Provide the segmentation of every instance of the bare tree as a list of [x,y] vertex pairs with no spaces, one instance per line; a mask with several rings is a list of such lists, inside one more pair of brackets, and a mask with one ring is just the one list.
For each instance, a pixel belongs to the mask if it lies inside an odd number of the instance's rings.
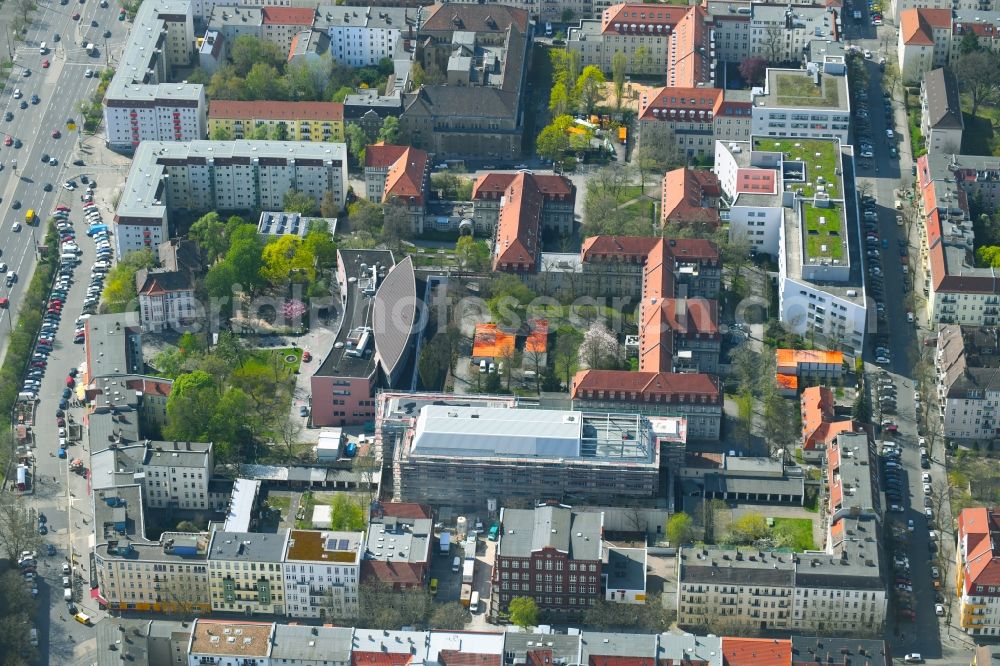
[[284,412],[277,425],[277,431],[287,450],[287,455],[290,461],[295,457],[294,449],[299,440],[299,436],[302,430],[302,424],[300,419],[293,416],[288,412]]
[[622,348],[616,337],[603,323],[594,321],[585,334],[579,350],[579,356],[580,364],[591,369],[614,369],[621,363],[622,355]]
[[534,381],[536,393],[540,393],[541,376],[544,369],[544,362],[546,358],[546,351],[539,349],[526,349],[524,353],[525,360],[534,373]]
[[6,492],[0,491],[0,546],[9,561],[16,562],[22,551],[29,550],[37,550],[41,543],[40,537],[37,530],[37,513],[29,507],[21,496]]
[[766,29],[762,39],[764,54],[770,64],[774,64],[782,60],[783,51],[784,31],[776,25],[772,25]]

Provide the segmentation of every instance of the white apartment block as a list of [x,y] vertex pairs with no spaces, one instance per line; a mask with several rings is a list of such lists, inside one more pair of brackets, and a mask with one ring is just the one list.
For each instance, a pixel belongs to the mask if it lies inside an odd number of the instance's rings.
[[771,62],[801,61],[805,47],[810,41],[818,39],[836,42],[842,38],[841,11],[833,12],[834,8],[821,5],[771,4],[716,0],[708,0],[707,11],[711,19],[718,61],[739,62],[749,57],[761,57]]
[[160,3],[146,3],[140,7],[121,57],[121,63],[108,87],[104,102],[104,119],[108,146],[117,150],[134,150],[141,141],[191,141],[205,137],[207,108],[203,85],[169,82],[174,68],[189,66],[194,56],[195,41],[191,4],[185,0],[167,0]]
[[345,206],[347,183],[346,145],[342,143],[250,141],[194,141],[189,143],[145,142],[138,147],[115,217],[115,238],[120,256],[144,247],[154,247],[167,238],[168,210],[178,208],[190,211],[226,210],[282,210],[284,194],[291,189],[308,194],[319,204],[328,190],[339,208]]
[[830,56],[822,66],[811,62],[806,70],[767,69],[764,90],[753,95],[752,106],[752,135],[758,137],[796,137],[826,139],[838,139],[842,144],[847,145],[850,126],[850,100],[844,59]]
[[93,452],[91,456],[93,488],[105,488],[111,483],[120,484],[124,478],[142,488],[144,504],[150,508],[168,508],[198,510],[205,510],[213,508],[208,486],[214,467],[213,447],[212,443],[155,441],[146,441],[129,444],[117,443]]
[[778,258],[780,230],[784,219],[783,195],[780,189],[780,180],[775,169],[769,167],[766,161],[758,166],[753,163],[750,141],[727,141],[717,140],[715,146],[714,170],[718,177],[727,202],[720,212],[723,219],[728,219],[731,239],[746,238],[755,250]]
[[330,52],[334,60],[353,67],[375,66],[383,58],[394,59],[401,34],[405,36],[417,28],[422,17],[428,13],[426,9],[414,8],[369,6],[365,7],[332,6],[320,8],[322,13],[315,23],[315,30],[326,31],[330,40]]
[[239,36],[247,35],[273,43],[285,53],[289,51],[294,38],[302,32],[311,30],[318,11],[315,5],[308,7],[248,6],[229,6],[215,6],[209,20],[209,28],[221,34],[223,38],[223,47],[228,50]]
[[901,10],[900,14],[897,47],[897,56],[903,83],[919,83],[926,72],[948,65],[952,44],[953,17],[951,9],[932,9],[917,8]]
[[364,532],[330,532],[291,530],[284,559],[284,576],[286,612],[289,617],[316,618],[324,619],[357,617],[358,612],[358,588],[360,580],[360,567],[365,544]]
[[208,554],[209,582],[211,607],[213,611],[246,614],[266,614],[285,615],[283,560],[289,537],[289,530],[277,533],[252,533],[216,531],[212,533]]

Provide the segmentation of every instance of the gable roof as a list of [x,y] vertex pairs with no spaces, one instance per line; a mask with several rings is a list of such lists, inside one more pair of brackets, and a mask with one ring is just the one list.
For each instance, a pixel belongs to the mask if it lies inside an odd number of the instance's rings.
[[951,29],[951,9],[934,9],[914,8],[903,10],[900,14],[900,31],[904,44],[911,45],[934,46],[933,29]]
[[388,168],[398,160],[408,148],[407,146],[387,144],[380,142],[367,146],[365,150],[365,168]]
[[924,90],[926,97],[929,126],[933,129],[963,129],[964,123],[961,109],[958,82],[954,73],[948,68],[938,68],[926,73],[924,77]]
[[1000,510],[978,507],[964,509],[959,516],[959,546],[962,550],[964,571],[963,582],[966,594],[971,592],[974,585],[984,586],[984,591],[976,591],[977,595],[988,594],[985,586],[1000,587],[1000,553],[994,550],[994,542],[1000,540]]
[[667,172],[662,183],[661,223],[665,225],[667,222],[686,223],[705,223],[715,228],[721,223],[719,211],[716,207],[710,205],[706,199],[720,196],[721,190],[718,178],[714,172],[706,170],[697,170],[686,168],[679,168]]
[[263,24],[293,25],[312,26],[316,16],[316,10],[310,8],[266,6],[262,8]]
[[678,120],[693,121],[697,115],[698,120],[710,121],[722,106],[724,90],[716,88],[710,88],[667,86],[653,89],[640,95],[639,120]]
[[166,269],[140,269],[135,275],[137,294],[141,295],[154,296],[174,292],[191,290],[192,288],[189,276],[186,272],[165,270]]
[[416,148],[406,147],[398,159],[389,167],[386,177],[383,196],[383,202],[395,197],[403,199],[405,204],[410,199],[416,205],[423,205],[428,161],[429,157],[427,152]]
[[446,3],[433,5],[419,29],[419,33],[461,31],[485,33],[506,32],[511,26],[522,34],[527,32],[529,19],[528,12],[524,10],[494,3],[487,5],[461,4]]
[[[668,403],[679,396],[703,396],[708,404],[718,403],[720,390],[717,380],[710,375],[698,373],[683,373],[631,371],[623,370],[584,370],[576,373],[572,381],[571,399],[587,399],[584,393],[589,391],[610,393],[637,394],[633,401],[645,401],[654,396],[663,396]],[[631,400],[623,396],[618,399]],[[618,396],[610,395],[612,399]]]
[[790,666],[792,657],[791,641],[786,639],[740,638],[723,637],[722,641],[723,659],[724,666]]
[[840,433],[853,431],[855,423],[851,420],[834,421],[834,394],[828,387],[814,386],[803,390],[800,400],[803,446],[803,450],[817,450],[820,444],[827,445]]
[[643,371],[670,371],[673,365],[674,334],[684,337],[704,339],[718,337],[718,312],[717,301],[704,299],[689,299],[659,298],[653,303],[645,304],[641,311],[642,322],[639,345],[639,369]]
[[690,12],[686,6],[653,5],[638,3],[620,3],[611,6],[604,10],[601,17],[601,33],[606,34],[620,34],[648,36],[664,36]]
[[342,103],[332,102],[300,101],[302,102],[265,100],[253,101],[229,100],[211,100],[209,104],[208,117],[212,119],[275,120],[300,121],[310,120],[323,121],[344,121],[344,107]]

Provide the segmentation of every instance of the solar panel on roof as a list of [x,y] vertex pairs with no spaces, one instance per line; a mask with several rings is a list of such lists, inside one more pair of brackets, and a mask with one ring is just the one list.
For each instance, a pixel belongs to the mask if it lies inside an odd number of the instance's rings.
[[340,539],[338,545],[338,550],[339,550],[343,551],[348,549],[349,545],[349,540],[344,539]]

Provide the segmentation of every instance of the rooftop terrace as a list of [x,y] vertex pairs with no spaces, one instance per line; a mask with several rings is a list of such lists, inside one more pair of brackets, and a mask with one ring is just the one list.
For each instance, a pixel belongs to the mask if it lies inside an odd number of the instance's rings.
[[767,93],[764,105],[770,107],[842,109],[842,104],[846,106],[847,98],[846,77],[821,74],[819,86],[815,83],[814,75],[806,70],[784,70],[768,69]]
[[847,239],[843,227],[843,211],[841,205],[833,203],[828,207],[817,207],[807,201],[802,203],[802,215],[806,228],[805,240],[807,252],[806,262],[811,263],[834,260],[840,261],[844,258]]
[[[842,176],[842,168],[839,141],[820,139],[786,138],[763,137],[753,139],[753,150],[777,152],[783,153],[786,164],[783,175],[785,187],[798,191],[804,198],[813,198],[821,185],[831,199],[840,200],[844,199]],[[800,162],[804,168],[800,182],[795,181],[794,165],[788,165],[789,162]]]

